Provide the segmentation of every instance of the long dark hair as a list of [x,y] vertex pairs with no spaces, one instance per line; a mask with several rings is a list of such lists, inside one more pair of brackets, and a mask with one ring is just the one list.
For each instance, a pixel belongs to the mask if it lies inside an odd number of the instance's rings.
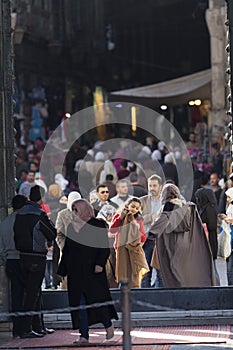
[[[133,202],[136,202],[140,204],[142,210],[142,205],[140,199],[137,197],[132,197],[134,198],[130,198],[127,202],[126,204],[129,205]],[[142,214],[141,210],[137,212],[134,216],[137,220],[142,219]]]

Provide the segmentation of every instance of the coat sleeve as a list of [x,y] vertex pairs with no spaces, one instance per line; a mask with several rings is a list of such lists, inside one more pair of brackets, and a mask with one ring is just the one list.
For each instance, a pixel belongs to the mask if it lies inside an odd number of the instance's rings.
[[67,243],[65,243],[62,253],[61,261],[60,262],[58,266],[57,274],[64,277],[67,275],[67,262],[68,248]]
[[104,267],[105,266],[110,253],[109,245],[108,240],[108,231],[105,223],[100,222],[99,224],[101,228],[101,229],[99,232],[99,245],[98,252],[97,252],[95,264]]
[[109,231],[112,233],[117,233],[119,230],[120,225],[121,227],[122,221],[120,218],[120,214],[116,214],[113,218],[109,228]]
[[157,235],[158,236],[161,235],[165,230],[169,222],[169,219],[167,215],[163,214],[160,215],[160,216],[153,224],[150,228],[149,231],[149,238],[151,239],[155,239]]
[[42,212],[40,216],[40,228],[46,238],[49,242],[52,242],[56,237],[56,229],[54,225],[49,219],[45,212]]
[[57,217],[55,226],[57,230],[57,233],[56,242],[59,248],[62,249],[64,248],[66,236],[65,233],[66,233],[65,230],[64,221],[63,223],[62,216],[59,214],[62,212],[59,212]]

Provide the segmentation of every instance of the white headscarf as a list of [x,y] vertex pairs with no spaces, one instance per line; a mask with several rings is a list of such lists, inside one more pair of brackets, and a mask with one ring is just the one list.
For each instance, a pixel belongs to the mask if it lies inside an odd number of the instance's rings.
[[68,179],[67,181],[62,174],[59,173],[55,175],[55,183],[59,185],[60,185],[62,191],[64,191],[66,188],[69,182],[68,183]]
[[72,210],[72,204],[76,201],[80,199],[81,199],[81,197],[80,193],[76,191],[71,191],[73,192],[70,192],[68,196],[67,207],[71,212]]

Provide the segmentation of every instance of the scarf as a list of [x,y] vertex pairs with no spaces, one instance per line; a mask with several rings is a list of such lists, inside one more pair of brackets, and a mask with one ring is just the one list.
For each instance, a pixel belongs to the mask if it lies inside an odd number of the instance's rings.
[[131,214],[127,214],[124,219],[123,218],[122,224],[120,227],[118,241],[118,246],[124,245],[130,243],[132,244],[134,241],[139,240],[140,240],[140,236],[139,225],[135,219],[132,219],[132,215]]
[[93,217],[94,217],[94,212],[93,208],[86,199],[80,199],[73,203],[72,218],[72,225],[76,233],[78,233],[80,230],[85,224],[88,221]]

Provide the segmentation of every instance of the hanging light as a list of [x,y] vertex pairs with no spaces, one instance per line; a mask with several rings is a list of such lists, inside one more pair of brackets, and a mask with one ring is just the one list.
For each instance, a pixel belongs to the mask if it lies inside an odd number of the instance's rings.
[[196,103],[192,100],[191,99],[188,103],[190,106],[194,106],[195,104]]
[[201,104],[201,100],[200,99],[196,99],[194,102],[194,103],[196,106],[200,106]]
[[136,108],[137,107],[133,106],[131,108],[131,118],[132,130],[133,134],[135,134],[137,130],[137,119],[136,112]]

